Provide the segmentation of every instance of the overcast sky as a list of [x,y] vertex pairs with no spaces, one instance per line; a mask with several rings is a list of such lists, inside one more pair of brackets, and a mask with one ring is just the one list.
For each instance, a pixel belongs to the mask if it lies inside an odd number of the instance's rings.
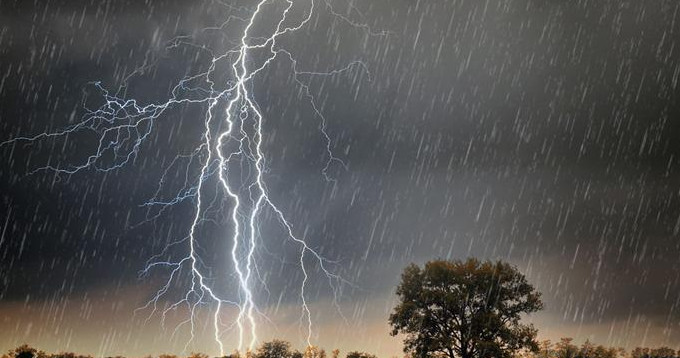
[[[272,200],[286,213],[296,232],[332,263],[332,270],[346,278],[336,310],[326,279],[312,262],[307,296],[313,313],[314,341],[327,348],[359,349],[387,356],[401,354],[400,340],[388,336],[387,316],[395,303],[394,290],[403,266],[436,258],[463,259],[470,256],[506,260],[516,265],[542,293],[547,309],[530,317],[544,338],[573,337],[616,346],[661,345],[680,346],[680,2],[669,0],[486,0],[343,0],[320,6],[309,25],[282,38],[281,43],[297,60],[298,71],[323,72],[361,60],[364,65],[329,77],[302,76],[324,118],[333,154],[347,165],[330,164],[327,181],[322,172],[328,158],[318,116],[293,75],[290,59],[278,58],[250,84],[264,117],[263,149],[267,156],[265,179]],[[54,139],[14,142],[0,146],[0,349],[27,342],[51,351],[68,350],[103,355],[181,353],[188,338],[186,326],[170,336],[187,312],[177,312],[162,327],[159,316],[146,309],[134,314],[163,284],[170,272],[161,268],[140,277],[148,259],[187,234],[195,208],[191,197],[161,212],[141,205],[154,196],[165,171],[159,197],[168,201],[200,168],[186,160],[169,167],[176,155],[189,153],[201,143],[205,104],[175,105],[162,115],[134,161],[108,173],[90,169],[66,176],[36,169],[48,165],[66,167],[82,163],[97,145],[93,133],[86,131]],[[103,89],[144,104],[166,102],[179,79],[208,69],[212,57],[233,47],[244,27],[238,19],[220,27],[230,16],[248,17],[255,2],[190,1],[2,1],[0,8],[0,141],[61,129],[81,119],[92,108],[102,104]],[[263,338],[283,337],[303,347],[298,288],[302,278],[295,251],[271,212],[264,212],[260,224],[258,307],[272,319],[260,322]],[[203,258],[216,287],[225,293],[235,289],[235,278],[228,262],[229,200],[222,200],[200,231]],[[217,354],[206,306],[199,311],[197,337],[188,349]],[[176,301],[190,281],[177,280],[160,305]],[[273,0],[256,33],[272,25],[281,6]],[[170,257],[186,255],[186,246],[173,246]],[[225,65],[218,76],[226,84],[230,73]]]

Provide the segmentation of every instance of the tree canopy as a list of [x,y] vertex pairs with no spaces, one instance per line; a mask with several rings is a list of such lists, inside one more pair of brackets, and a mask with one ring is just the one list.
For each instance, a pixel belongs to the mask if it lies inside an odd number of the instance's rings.
[[400,301],[388,319],[392,329],[392,335],[405,334],[404,351],[420,358],[433,357],[464,358],[507,358],[520,349],[538,350],[536,339],[537,332],[533,326],[519,323],[522,315],[540,310],[543,306],[538,292],[515,267],[503,262],[481,262],[473,258],[466,261],[453,261],[437,260],[426,263],[423,268],[413,264],[405,268],[397,292]]
[[290,343],[282,340],[272,340],[274,341],[264,342],[257,350],[255,356],[257,358],[290,358],[293,352],[292,352],[290,347]]

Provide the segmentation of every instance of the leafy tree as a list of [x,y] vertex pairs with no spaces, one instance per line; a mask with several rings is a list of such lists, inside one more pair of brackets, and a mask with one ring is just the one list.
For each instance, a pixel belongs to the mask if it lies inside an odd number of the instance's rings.
[[617,358],[619,353],[618,349],[612,347],[608,348],[601,345],[596,346],[588,340],[586,340],[581,347],[577,354],[576,353],[576,358]]
[[290,343],[282,340],[274,340],[272,341],[263,343],[256,351],[255,358],[290,358],[292,353],[290,349]]
[[562,338],[556,345],[556,356],[559,358],[575,358],[578,352],[578,347],[572,343],[573,339],[571,338]]
[[522,325],[520,319],[522,314],[538,311],[543,307],[540,296],[515,267],[503,262],[481,262],[475,259],[469,259],[465,262],[439,260],[426,263],[423,269],[413,264],[405,268],[397,291],[400,301],[388,319],[392,329],[391,335],[406,334],[404,351],[420,358],[439,356],[451,358],[508,358],[519,349],[526,348],[534,351],[538,349],[535,339],[537,332],[532,325]]
[[579,351],[576,356],[578,358],[585,358],[594,357],[595,355],[595,351],[596,347],[588,340],[586,340],[582,345]]
[[45,352],[39,350],[35,348],[31,347],[26,344],[24,344],[12,350],[11,349],[8,353],[9,356],[15,358],[45,358],[46,356]]
[[536,355],[537,358],[556,358],[556,353],[553,349],[552,346],[553,348],[552,342],[549,340],[543,340],[543,341],[539,343],[539,349]]
[[321,348],[316,346],[311,345],[306,348],[306,349],[303,355],[303,358],[326,358],[326,353],[324,352],[326,351]]

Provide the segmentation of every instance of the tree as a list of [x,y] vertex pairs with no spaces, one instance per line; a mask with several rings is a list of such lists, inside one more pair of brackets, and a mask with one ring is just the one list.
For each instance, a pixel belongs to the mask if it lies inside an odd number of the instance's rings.
[[595,352],[596,348],[594,344],[592,343],[587,339],[582,345],[576,357],[579,358],[591,358],[595,356]]
[[290,347],[290,343],[282,340],[275,340],[263,343],[257,350],[255,356],[257,358],[290,358],[292,354]]
[[552,342],[549,340],[543,340],[543,341],[539,343],[539,349],[536,356],[538,358],[555,358],[555,353],[552,347],[553,347]]
[[31,347],[26,344],[24,344],[8,352],[8,356],[16,358],[43,358],[46,356],[45,352],[39,350],[35,348]]
[[577,358],[617,358],[620,352],[620,349],[612,347],[607,348],[607,347],[600,345],[596,346],[587,339],[582,345],[580,349],[575,356]]
[[573,358],[577,355],[578,351],[578,347],[572,343],[573,339],[571,338],[562,338],[560,342],[556,344],[556,356],[559,358]]
[[426,263],[423,269],[414,264],[406,267],[396,292],[400,301],[388,319],[392,329],[391,335],[406,334],[404,351],[420,358],[439,356],[451,358],[509,358],[515,352],[521,349],[537,350],[536,331],[533,326],[520,323],[521,315],[540,310],[543,306],[538,292],[515,267],[503,262],[481,262],[475,259],[469,259],[465,262],[439,260]]
[[326,351],[321,348],[316,346],[311,345],[306,348],[304,353],[303,356],[305,358],[326,358],[326,353],[324,352]]

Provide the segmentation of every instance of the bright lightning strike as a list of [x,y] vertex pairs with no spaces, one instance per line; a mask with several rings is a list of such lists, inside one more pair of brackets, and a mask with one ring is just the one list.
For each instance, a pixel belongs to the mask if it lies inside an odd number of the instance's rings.
[[[215,342],[219,345],[221,355],[225,354],[224,333],[232,328],[238,329],[238,351],[252,350],[258,341],[257,318],[261,313],[256,303],[255,279],[258,269],[255,254],[260,240],[258,223],[266,210],[275,215],[288,239],[298,247],[299,267],[303,277],[299,290],[301,305],[301,322],[305,323],[305,340],[311,346],[313,321],[305,290],[309,277],[309,269],[306,258],[313,259],[326,276],[336,301],[342,284],[348,282],[328,268],[329,262],[310,246],[306,240],[296,235],[294,226],[269,195],[265,181],[266,157],[262,147],[265,131],[262,113],[251,92],[253,79],[277,59],[290,63],[295,82],[304,92],[320,122],[319,128],[325,142],[327,162],[321,173],[329,181],[333,180],[327,172],[333,162],[347,166],[331,152],[331,138],[326,130],[326,120],[303,78],[331,76],[354,70],[369,72],[363,62],[358,61],[325,72],[301,71],[293,54],[280,46],[278,40],[307,26],[317,11],[325,11],[349,26],[364,29],[368,35],[383,35],[336,12],[328,1],[259,0],[253,10],[248,10],[248,16],[230,16],[222,26],[210,30],[222,30],[229,22],[238,21],[245,24],[240,37],[233,48],[219,55],[212,54],[211,64],[207,71],[183,79],[173,88],[171,98],[164,103],[143,105],[134,100],[111,94],[98,83],[94,85],[103,93],[105,104],[93,111],[88,111],[80,122],[62,130],[8,140],[3,145],[24,141],[32,142],[52,138],[69,140],[68,136],[78,132],[94,132],[98,139],[96,148],[82,163],[65,167],[48,164],[34,171],[46,170],[69,175],[85,170],[109,171],[117,169],[136,160],[143,144],[153,131],[154,125],[169,108],[184,104],[203,104],[208,106],[203,118],[202,142],[191,154],[175,158],[162,175],[157,193],[144,206],[162,208],[149,221],[157,218],[165,209],[185,200],[193,200],[194,214],[186,237],[170,244],[159,254],[152,257],[142,272],[146,274],[159,266],[171,269],[166,282],[140,310],[150,309],[149,319],[160,310],[163,323],[167,314],[180,307],[186,307],[190,313],[188,319],[176,326],[175,333],[185,325],[189,326],[191,337],[185,348],[193,341],[196,331],[197,309],[207,303],[213,304],[212,323]],[[220,210],[231,223],[232,231],[226,239],[232,244],[228,255],[234,268],[239,292],[237,299],[228,299],[216,290],[213,279],[208,277],[198,247],[198,231],[207,219],[206,212]],[[164,201],[157,198],[168,173],[176,169],[176,162],[188,159],[184,187],[173,199]],[[167,295],[184,270],[189,270],[191,282],[182,298],[163,309],[159,309],[159,300]],[[265,7],[279,7],[276,24],[267,36],[256,36],[251,33],[258,22],[265,22]],[[230,203],[229,207],[215,207],[217,200],[208,198],[206,191],[207,180],[217,175],[221,192]],[[221,87],[214,78],[219,64],[228,60],[233,78]],[[165,252],[178,245],[188,245],[188,255],[176,261],[164,261]],[[225,306],[237,307],[238,313],[232,325],[223,325],[222,317]],[[189,171],[195,161],[201,162],[199,173],[194,181]],[[210,88],[192,87],[192,82],[203,80]],[[297,11],[304,15],[295,22],[290,15]],[[173,47],[186,42],[184,38],[176,38]],[[255,175],[243,175],[247,171],[252,171]],[[226,104],[226,110],[219,107]]]

